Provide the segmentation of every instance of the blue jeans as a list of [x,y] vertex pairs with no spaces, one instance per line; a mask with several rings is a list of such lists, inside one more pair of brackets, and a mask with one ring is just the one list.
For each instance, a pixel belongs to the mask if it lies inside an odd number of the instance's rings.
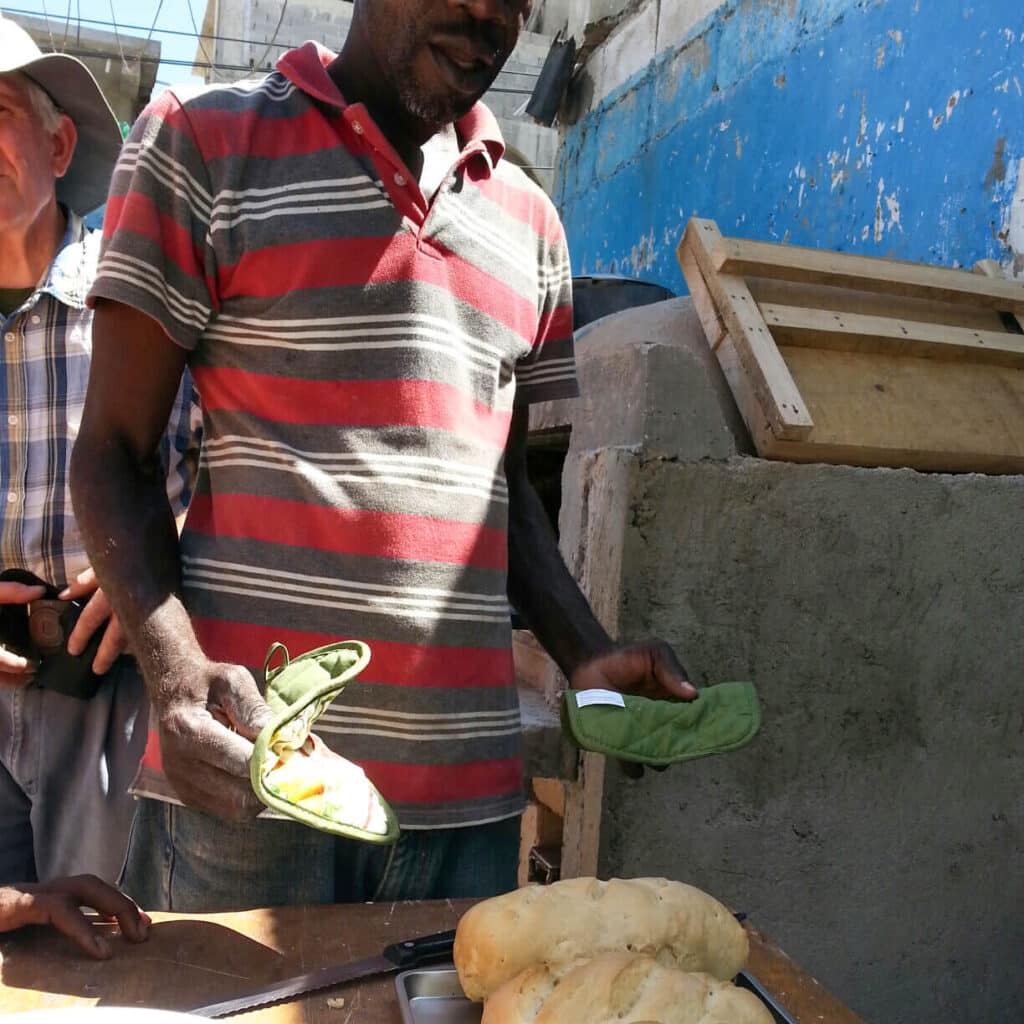
[[81,701],[34,685],[18,688],[0,687],[0,883],[51,879],[62,875],[93,873],[113,883],[121,873],[135,802],[128,792],[144,747],[148,725],[145,692],[135,662],[123,657],[108,672],[94,698]]
[[518,817],[484,825],[457,828],[403,831],[395,846],[382,846],[333,836],[293,822],[262,818],[240,823],[222,820],[197,810],[147,799],[139,801],[122,886],[145,909],[195,913],[217,912],[271,906],[344,902],[393,901],[493,896],[516,888],[520,825]]

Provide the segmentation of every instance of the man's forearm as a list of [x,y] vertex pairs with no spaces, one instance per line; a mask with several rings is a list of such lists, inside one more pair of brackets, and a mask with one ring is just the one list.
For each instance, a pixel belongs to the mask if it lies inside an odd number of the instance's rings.
[[541,501],[522,473],[518,479],[510,478],[509,566],[508,591],[510,600],[538,640],[568,678],[577,666],[610,649],[614,643],[594,615],[585,597],[566,566]]
[[177,525],[167,500],[162,466],[157,455],[142,462],[128,446],[114,441],[94,442],[87,434],[78,438],[71,463],[71,489],[77,517],[96,576],[110,601],[156,700],[166,695],[159,692],[164,680],[189,678],[187,672],[177,671],[200,653],[191,624],[180,598],[180,560]]

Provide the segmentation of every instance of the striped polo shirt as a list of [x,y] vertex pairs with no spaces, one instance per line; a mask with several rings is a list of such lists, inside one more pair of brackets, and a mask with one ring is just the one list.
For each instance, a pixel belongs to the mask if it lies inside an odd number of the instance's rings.
[[[502,461],[514,404],[575,395],[570,271],[563,231],[549,199],[506,159],[497,122],[482,103],[456,124],[460,154],[430,203],[361,104],[346,104],[325,69],[335,55],[309,42],[286,55],[265,79],[191,92],[166,91],[139,117],[115,173],[104,226],[104,250],[91,298],[112,298],[149,314],[185,349],[204,408],[204,445],[197,488],[182,539],[183,594],[202,646],[210,658],[246,665],[260,679],[267,646],[280,640],[295,654],[341,638],[365,639],[373,651],[369,667],[320,720],[317,730],[334,750],[362,765],[408,828],[447,827],[502,819],[522,810],[519,712],[510,647],[510,611],[506,597],[508,493]],[[173,800],[152,739],[136,790]]]

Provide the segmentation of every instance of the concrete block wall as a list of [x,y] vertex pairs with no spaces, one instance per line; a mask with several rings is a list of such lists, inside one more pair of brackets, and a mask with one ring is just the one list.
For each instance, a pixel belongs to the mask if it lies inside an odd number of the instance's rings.
[[993,1024],[1018,1020],[1024,1001],[1024,875],[1020,870],[1024,841],[1024,717],[1019,696],[1024,689],[1024,478],[774,463],[755,458],[688,298],[605,317],[578,340],[583,401],[538,408],[530,423],[538,431],[569,423],[572,438],[565,466],[560,527],[563,553],[608,628],[624,639],[658,634],[672,643],[699,684],[752,678],[765,712],[762,733],[748,748],[631,781],[607,766],[599,863],[602,876],[661,874],[692,882],[751,915],[754,921],[867,1021],[885,1024]]

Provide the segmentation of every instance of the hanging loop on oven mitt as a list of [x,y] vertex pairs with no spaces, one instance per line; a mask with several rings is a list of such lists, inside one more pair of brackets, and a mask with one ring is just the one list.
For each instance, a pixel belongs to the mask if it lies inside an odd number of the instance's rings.
[[652,699],[604,690],[568,690],[563,693],[561,709],[563,728],[581,748],[611,756],[621,760],[654,766],[662,766],[737,749],[749,742],[761,727],[760,701],[751,682],[726,682],[699,690],[699,696],[691,702]]
[[[264,663],[265,698],[272,711],[272,719],[257,737],[250,765],[251,783],[258,798],[275,812],[332,834],[383,844],[396,842],[399,830],[395,814],[359,766],[333,752],[312,732],[315,722],[351,680],[365,668],[371,658],[368,646],[360,641],[344,641],[323,646],[291,659],[284,644],[272,643]],[[280,653],[284,663],[271,670],[270,663]]]

